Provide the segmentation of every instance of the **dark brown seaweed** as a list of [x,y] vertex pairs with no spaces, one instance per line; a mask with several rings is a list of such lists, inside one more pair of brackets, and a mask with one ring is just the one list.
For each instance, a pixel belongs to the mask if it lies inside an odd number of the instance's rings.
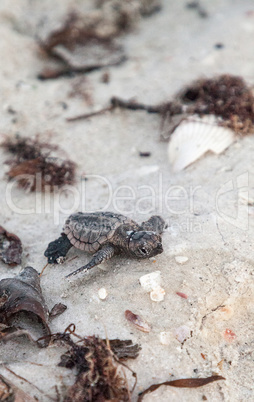
[[215,381],[221,380],[225,380],[225,378],[221,376],[217,375],[213,375],[213,376],[205,378],[191,378],[183,379],[168,381],[162,383],[156,384],[151,385],[148,389],[139,394],[138,402],[142,401],[144,396],[149,393],[154,391],[163,385],[168,386],[183,388],[197,388],[208,384]]
[[21,263],[22,249],[22,244],[20,239],[14,234],[7,232],[1,225],[0,228],[0,256],[5,263],[8,264],[12,265],[16,265]]
[[71,161],[49,156],[52,149],[55,150],[59,147],[42,143],[36,139],[32,139],[28,137],[21,137],[17,136],[14,138],[7,138],[1,146],[15,157],[7,162],[10,168],[7,174],[10,180],[15,179],[20,187],[24,188],[29,191],[44,191],[47,189],[52,192],[56,185],[60,187],[66,184],[74,184],[76,164]]
[[[68,351],[62,356],[59,365],[70,369],[75,368],[77,373],[75,384],[68,388],[64,400],[65,402],[94,401],[116,400],[119,401],[130,401],[132,391],[129,390],[126,378],[119,369],[123,363],[120,363],[119,359],[136,358],[140,349],[139,345],[133,345],[132,341],[128,340],[104,340],[95,336],[91,336],[82,338],[75,334],[75,325],[70,325],[65,332],[53,335],[52,338],[54,342],[59,342],[63,345],[68,346]],[[75,343],[71,338],[71,334],[80,339]],[[134,377],[136,378],[136,374],[132,372]],[[124,363],[124,367],[128,367]]]

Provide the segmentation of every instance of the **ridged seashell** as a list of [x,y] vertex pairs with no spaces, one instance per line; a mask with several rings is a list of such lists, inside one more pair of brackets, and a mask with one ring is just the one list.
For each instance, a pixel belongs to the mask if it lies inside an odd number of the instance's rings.
[[232,130],[218,125],[219,121],[215,116],[210,115],[201,118],[198,116],[192,116],[180,123],[173,133],[170,140],[168,148],[168,154],[169,160],[173,167],[173,171],[180,171],[187,167],[209,151],[219,154],[223,152],[227,148],[235,141],[235,136]]

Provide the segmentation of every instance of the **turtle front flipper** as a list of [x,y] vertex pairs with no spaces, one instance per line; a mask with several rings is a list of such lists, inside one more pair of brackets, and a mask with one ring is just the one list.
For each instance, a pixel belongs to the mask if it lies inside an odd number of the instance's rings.
[[44,254],[48,259],[48,263],[51,264],[56,263],[60,263],[64,261],[64,258],[72,246],[72,245],[69,240],[65,234],[62,234],[58,239],[52,242],[50,242]]
[[158,234],[161,235],[166,227],[165,222],[160,216],[154,215],[147,221],[142,223],[141,226],[142,230],[145,231],[153,231]]
[[114,248],[111,244],[107,244],[97,251],[93,256],[90,262],[89,263],[66,276],[66,278],[70,277],[70,276],[78,274],[80,272],[86,272],[90,269],[102,263],[111,258],[112,258],[115,253],[115,249]]

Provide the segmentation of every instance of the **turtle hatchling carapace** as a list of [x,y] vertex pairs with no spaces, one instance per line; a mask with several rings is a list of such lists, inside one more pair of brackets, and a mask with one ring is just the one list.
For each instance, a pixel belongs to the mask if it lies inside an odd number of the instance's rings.
[[153,216],[147,221],[139,225],[128,217],[111,212],[103,212],[85,213],[79,212],[71,215],[66,221],[61,236],[56,240],[49,244],[44,254],[48,259],[48,263],[62,263],[71,246],[86,252],[94,253],[90,262],[67,276],[75,275],[81,271],[85,272],[103,262],[118,254],[126,254],[127,256],[139,259],[143,259],[152,257],[163,252],[161,240],[161,235],[165,226],[164,220],[159,216]]

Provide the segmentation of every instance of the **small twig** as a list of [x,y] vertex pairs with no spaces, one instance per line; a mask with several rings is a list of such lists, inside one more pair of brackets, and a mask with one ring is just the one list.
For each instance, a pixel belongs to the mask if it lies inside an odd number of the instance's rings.
[[137,373],[132,370],[128,365],[118,359],[118,358],[112,351],[110,347],[109,351],[110,350],[115,361],[120,365],[121,365],[127,369],[132,373],[132,375],[135,379],[135,381],[131,391],[132,394],[136,386],[137,382]]
[[43,268],[39,276],[40,277],[41,277],[44,271],[48,265],[48,262]]
[[[65,66],[53,69],[49,68],[44,69],[40,74],[38,74],[37,78],[41,80],[45,80],[58,78],[62,76],[72,77],[75,75],[85,73],[89,73],[93,71],[112,66],[116,66],[126,61],[126,56],[124,55],[114,62],[102,65],[98,64],[96,64],[84,67],[76,68],[70,65],[71,66]],[[55,56],[54,54],[53,52],[53,56]]]
[[3,365],[4,368],[12,374],[21,380],[24,381],[30,385],[34,387],[42,394],[46,396],[50,399],[55,402],[57,402],[56,400],[49,395],[47,394],[35,385],[29,381],[25,378],[17,374],[5,365]]
[[57,402],[61,401],[61,397],[57,386],[56,384],[55,387],[57,398]]
[[102,114],[106,113],[107,111],[111,111],[115,108],[112,106],[101,109],[101,110],[93,112],[85,114],[83,114],[76,116],[68,118],[66,118],[67,123],[68,122],[71,122],[80,120],[85,119],[96,116]]
[[133,101],[125,101],[121,99],[116,97],[112,97],[110,101],[112,106],[116,108],[117,107],[124,108],[122,109],[137,110],[143,110],[149,113],[157,113],[157,114],[162,112],[163,108],[161,105],[154,106],[142,104],[143,103],[137,103]]
[[71,259],[67,259],[66,262],[68,262],[68,263],[76,259],[77,258],[79,257],[77,256],[72,257]]
[[147,112],[148,113],[161,113],[163,109],[161,105],[155,106],[147,105],[130,101],[125,101],[121,99],[116,97],[112,97],[110,101],[111,105],[98,111],[80,115],[68,118],[66,118],[66,121],[69,122],[77,121],[82,119],[86,119],[92,117],[103,114],[109,111],[113,111],[117,107],[125,109],[134,110],[143,110]]

